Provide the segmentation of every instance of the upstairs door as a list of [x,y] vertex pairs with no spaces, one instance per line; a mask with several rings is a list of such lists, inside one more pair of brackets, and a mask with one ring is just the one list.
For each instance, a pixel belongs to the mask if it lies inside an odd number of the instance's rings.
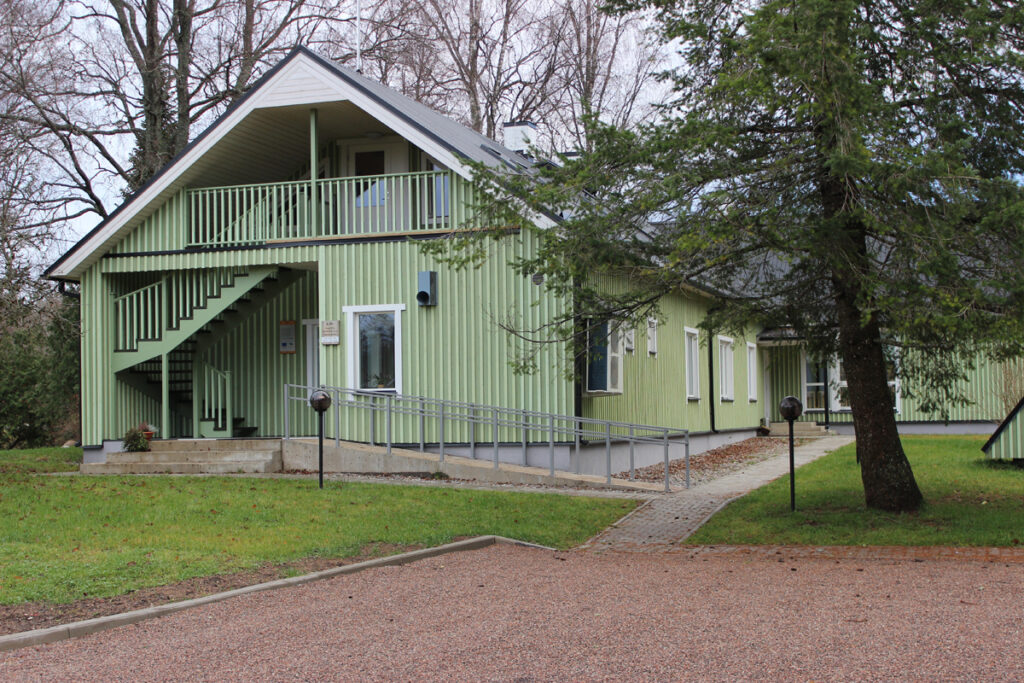
[[349,175],[357,179],[352,184],[350,213],[351,219],[345,232],[349,234],[366,234],[403,231],[409,228],[402,223],[408,203],[408,195],[405,178],[397,178],[390,175],[404,172],[408,164],[406,146],[402,143],[353,145],[349,147],[348,161]]

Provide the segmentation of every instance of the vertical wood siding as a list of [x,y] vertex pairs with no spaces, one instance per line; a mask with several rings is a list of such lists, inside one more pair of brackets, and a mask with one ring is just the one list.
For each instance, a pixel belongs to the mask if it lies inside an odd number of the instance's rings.
[[[343,310],[346,305],[405,304],[402,320],[403,393],[445,399],[565,414],[573,413],[572,383],[562,377],[562,346],[549,345],[540,351],[537,373],[517,376],[508,363],[521,352],[524,345],[498,326],[507,320],[521,329],[535,329],[561,312],[561,304],[528,278],[515,274],[507,263],[530,247],[531,235],[523,234],[488,243],[489,257],[481,267],[453,271],[423,253],[417,244],[409,242],[371,243],[352,248],[340,244],[320,247],[320,319],[340,320],[342,343],[337,346],[321,346],[321,375],[325,384],[347,387],[355,384],[354,378],[347,377],[347,349],[352,337]],[[416,303],[417,272],[436,269],[438,305],[423,308]],[[396,424],[396,440],[418,440],[418,421],[406,417],[400,426]],[[465,427],[452,425],[445,440],[464,441],[470,437]],[[429,431],[427,441],[437,441],[438,435]],[[503,431],[502,440],[514,438]]]
[[[1004,365],[979,356],[966,381],[958,382],[958,387],[971,401],[969,405],[949,406],[949,422],[972,421],[997,421],[1007,411],[1002,397],[1005,392]],[[778,410],[779,403],[784,396],[793,395],[803,401],[804,363],[804,349],[798,345],[766,348],[771,386],[771,412],[773,421],[782,420]],[[913,391],[913,383],[904,381],[900,410],[896,419],[901,422],[919,422],[942,421],[941,416],[921,410],[921,398],[907,396],[908,390]],[[829,418],[831,422],[841,423],[852,422],[852,415],[847,411],[838,412],[833,410]],[[1010,362],[1009,373],[1024,374],[1024,359]],[[801,421],[824,421],[823,412],[807,413],[801,417]]]
[[[734,401],[721,400],[720,374],[717,333],[710,340],[715,366],[714,395],[711,395],[708,372],[708,334],[701,329],[699,362],[700,400],[689,400],[686,394],[685,327],[697,328],[707,313],[708,301],[696,296],[672,295],[664,297],[660,303],[661,315],[657,329],[657,355],[648,354],[646,325],[636,326],[634,351],[623,354],[623,390],[621,394],[597,395],[584,395],[582,405],[584,417],[686,429],[697,432],[710,430],[710,403],[715,402],[715,428],[720,430],[758,427],[763,412],[760,368],[754,369],[758,374],[758,401],[749,402],[747,392],[747,365],[746,342],[756,340],[752,331],[743,336],[728,334],[734,341]],[[613,278],[603,278],[599,283],[612,291],[623,286]]]
[[[218,369],[231,372],[234,413],[245,418],[247,426],[257,426],[256,436],[274,436],[284,434],[283,387],[285,383],[305,384],[307,363],[303,319],[317,318],[317,274],[310,272],[282,292],[210,348],[202,359]],[[296,354],[279,353],[279,322],[293,319],[296,323]],[[314,428],[313,411],[293,402],[293,434],[312,434]]]
[[1008,418],[1008,422],[993,442],[989,445],[987,453],[991,459],[1002,460],[1024,460],[1024,411],[1018,411]]

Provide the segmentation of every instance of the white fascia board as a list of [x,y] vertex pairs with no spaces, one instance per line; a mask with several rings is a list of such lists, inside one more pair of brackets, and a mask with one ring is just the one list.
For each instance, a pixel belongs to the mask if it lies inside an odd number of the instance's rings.
[[[152,202],[156,200],[185,173],[255,109],[263,108],[275,87],[297,75],[308,76],[311,67],[323,73],[324,69],[300,52],[255,93],[237,108],[219,121],[165,173],[133,199],[119,214],[115,216],[52,273],[51,277],[76,279],[81,276],[84,265],[91,265],[90,257],[119,236],[119,232],[132,221],[135,216]],[[336,77],[330,80],[335,84],[334,91],[309,93],[308,103],[313,103],[346,99],[341,96],[342,88]],[[294,99],[291,104],[305,103]]]

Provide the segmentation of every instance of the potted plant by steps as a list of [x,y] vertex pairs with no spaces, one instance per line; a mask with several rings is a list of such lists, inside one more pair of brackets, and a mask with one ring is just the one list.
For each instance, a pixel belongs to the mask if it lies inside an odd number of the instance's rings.
[[132,427],[127,430],[122,440],[122,446],[124,451],[131,452],[144,452],[150,450],[150,443],[148,437],[147,439],[142,430],[137,427]]
[[143,434],[147,441],[151,441],[154,436],[158,430],[156,427],[145,422],[141,422],[137,427]]

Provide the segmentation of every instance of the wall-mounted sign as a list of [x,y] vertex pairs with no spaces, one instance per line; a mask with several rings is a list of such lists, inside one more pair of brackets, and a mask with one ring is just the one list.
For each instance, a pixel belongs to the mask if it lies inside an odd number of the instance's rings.
[[296,322],[293,320],[279,321],[279,352],[282,354],[296,354]]
[[338,320],[321,320],[320,325],[321,345],[338,345],[340,342],[340,324]]

